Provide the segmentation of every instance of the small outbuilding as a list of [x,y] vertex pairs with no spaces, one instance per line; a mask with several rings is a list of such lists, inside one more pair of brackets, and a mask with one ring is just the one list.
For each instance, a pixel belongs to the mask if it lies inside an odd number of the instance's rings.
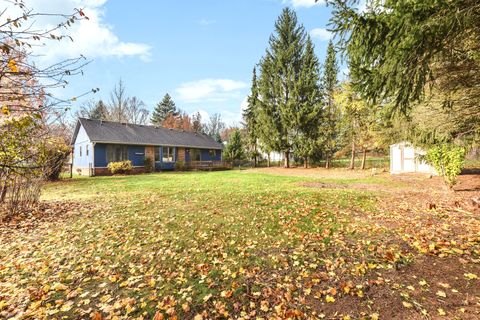
[[425,173],[433,175],[437,175],[435,169],[424,161],[420,160],[420,156],[425,155],[425,151],[419,148],[415,148],[411,143],[407,142],[399,142],[401,143],[394,144],[390,146],[390,174],[411,173]]

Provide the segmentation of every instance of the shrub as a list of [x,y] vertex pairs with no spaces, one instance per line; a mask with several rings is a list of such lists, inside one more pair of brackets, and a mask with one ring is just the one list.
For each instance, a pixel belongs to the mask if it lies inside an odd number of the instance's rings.
[[133,168],[132,164],[130,160],[125,160],[127,161],[115,162],[109,162],[107,166],[111,173],[114,174],[128,174]]
[[145,157],[144,160],[145,171],[149,173],[149,172],[153,172],[155,170],[154,163],[151,158]]
[[65,144],[65,142],[60,139],[56,139],[52,138],[47,141],[43,146],[40,151],[40,160],[43,165],[42,175],[45,180],[54,181],[59,179],[62,170],[71,152],[71,148]]
[[184,161],[177,161],[174,166],[175,170],[180,171],[184,171],[186,170],[186,166]]
[[436,146],[428,150],[425,158],[427,162],[433,166],[438,173],[443,177],[444,181],[451,190],[456,183],[457,176],[459,175],[464,164],[465,156],[465,149],[461,147],[450,145],[444,144],[439,146]]

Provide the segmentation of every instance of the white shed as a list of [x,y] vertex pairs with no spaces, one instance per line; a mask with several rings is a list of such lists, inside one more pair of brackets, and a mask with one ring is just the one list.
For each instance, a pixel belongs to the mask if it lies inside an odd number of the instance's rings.
[[405,142],[401,142],[390,146],[390,174],[409,173],[425,173],[435,175],[437,175],[435,169],[424,161],[419,160],[418,156],[426,154],[424,150],[414,147],[411,143]]

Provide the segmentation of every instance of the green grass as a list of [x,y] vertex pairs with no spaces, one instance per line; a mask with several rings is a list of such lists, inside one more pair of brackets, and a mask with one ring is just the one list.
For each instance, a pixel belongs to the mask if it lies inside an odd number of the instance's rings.
[[[371,210],[376,202],[373,194],[354,190],[302,187],[300,183],[318,181],[313,178],[279,176],[241,171],[216,172],[168,173],[113,177],[77,178],[47,185],[42,196],[43,200],[70,203],[73,209],[83,212],[65,221],[54,222],[31,232],[17,234],[0,249],[0,261],[13,261],[0,270],[0,282],[15,283],[3,295],[14,300],[29,290],[39,290],[41,298],[37,306],[32,300],[28,312],[36,316],[59,316],[88,315],[92,308],[111,315],[116,313],[109,308],[117,303],[119,315],[152,317],[156,310],[169,311],[163,300],[170,296],[177,302],[173,307],[177,314],[189,317],[208,309],[213,301],[204,299],[209,295],[225,304],[225,310],[232,312],[236,303],[246,305],[253,291],[266,290],[276,283],[281,287],[294,279],[302,278],[343,250],[354,250],[344,246],[345,236],[359,242],[362,237],[362,228],[353,229],[349,227],[351,218],[348,212]],[[384,183],[381,177],[358,179],[342,179],[340,183]],[[52,289],[57,282],[67,286],[66,290]],[[222,292],[233,292],[231,299],[222,299]],[[62,308],[69,299],[74,302],[73,306]],[[181,309],[180,304],[189,304],[188,310]],[[73,299],[67,297],[75,292]]]

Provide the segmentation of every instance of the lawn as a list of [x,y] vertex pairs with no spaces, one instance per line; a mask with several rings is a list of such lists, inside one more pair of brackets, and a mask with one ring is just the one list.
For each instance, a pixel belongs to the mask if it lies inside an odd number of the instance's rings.
[[48,184],[43,195],[42,208],[29,219],[0,227],[0,318],[113,319],[221,318],[266,319],[304,318],[349,319],[391,319],[444,318],[475,319],[480,316],[479,262],[480,242],[479,213],[468,206],[468,198],[477,191],[469,187],[450,195],[437,181],[421,177],[393,178],[385,174],[351,173],[344,170],[259,169],[237,171],[185,173],[167,173],[112,177],[80,178]]

